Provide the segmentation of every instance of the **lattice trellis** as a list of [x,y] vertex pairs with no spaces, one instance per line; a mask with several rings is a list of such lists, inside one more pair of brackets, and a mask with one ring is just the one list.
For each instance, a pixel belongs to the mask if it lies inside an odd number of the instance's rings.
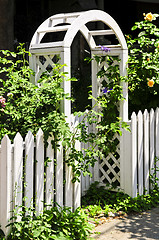
[[[105,185],[106,184],[108,184],[118,186],[120,185],[120,138],[119,134],[116,133],[113,139],[116,145],[116,152],[114,153],[109,153],[109,154],[106,158],[100,159],[99,164],[99,182]],[[104,80],[108,83],[109,81],[105,76],[101,78],[98,78],[97,81],[97,95],[98,97],[102,95],[103,95],[103,91],[102,82]],[[98,64],[98,71],[102,70],[107,70],[108,66],[107,62],[105,61],[100,64]],[[116,61],[114,61],[113,65],[118,64],[120,64]],[[118,107],[119,110],[119,103],[116,103]]]
[[53,68],[55,65],[59,60],[59,54],[44,55],[44,54],[42,55],[37,55],[36,58],[36,71],[35,80],[36,84],[37,82],[40,78],[42,74],[46,72],[51,75],[53,74]]
[[[32,39],[30,46],[31,57],[30,58],[30,66],[35,73],[35,78],[31,80],[36,83],[43,72],[48,72],[52,75],[52,68],[56,61],[55,56],[59,53],[61,61],[60,61],[63,66],[63,71],[68,73],[68,78],[71,77],[71,44],[79,30],[86,40],[90,48],[91,56],[96,55],[101,55],[101,48],[98,44],[101,44],[110,49],[109,55],[110,54],[114,56],[119,56],[120,62],[120,73],[123,77],[127,74],[126,69],[127,65],[128,53],[127,45],[123,33],[114,19],[108,14],[99,10],[89,10],[91,11],[73,13],[59,14],[50,17],[39,26]],[[110,154],[104,159],[100,160],[95,166],[93,171],[94,181],[100,181],[104,183],[120,183],[121,187],[124,188],[124,173],[121,168],[124,164],[122,158],[124,153],[119,142],[120,141],[119,136],[115,136],[114,141],[117,141],[117,149],[115,154]],[[101,94],[103,90],[101,87],[102,78],[97,80],[98,65],[92,61],[92,93],[95,98]],[[123,88],[123,96],[126,100],[119,104],[120,106],[119,114],[123,121],[128,121],[128,101],[127,103],[128,96],[127,83],[122,82]],[[71,112],[71,101],[68,99],[64,99],[62,108],[67,120],[70,118]],[[53,42],[45,42],[47,38],[45,40],[44,38],[46,34],[55,34],[61,32],[64,37],[58,41],[52,36]],[[93,30],[89,29],[88,23],[95,22],[103,22],[102,29]],[[70,81],[64,81],[63,86],[65,93],[71,94],[71,85]],[[109,35],[114,36],[114,38],[118,39],[118,43],[114,45],[111,42],[109,46],[107,40],[104,45],[103,40],[106,40]],[[97,44],[96,40],[97,35],[102,41]],[[99,68],[107,67],[107,63],[103,63]],[[94,105],[94,100],[92,100],[92,105]]]
[[102,159],[99,164],[99,180],[101,183],[115,185],[115,186],[119,186],[120,184],[120,137],[117,133],[114,137],[113,141],[117,142],[116,143],[116,151],[114,154],[110,153],[107,157]]

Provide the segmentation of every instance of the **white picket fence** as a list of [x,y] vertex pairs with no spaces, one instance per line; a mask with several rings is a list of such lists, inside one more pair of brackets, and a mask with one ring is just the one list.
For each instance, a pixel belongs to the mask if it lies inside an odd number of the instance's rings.
[[[131,121],[128,122],[130,126],[131,132],[124,131],[122,137],[123,145],[122,143],[123,151],[123,159],[121,159],[121,188],[132,197],[136,197],[137,195],[148,194],[151,186],[150,183],[150,174],[156,173],[156,177],[159,178],[159,173],[155,171],[155,166],[154,162],[156,157],[159,158],[159,107],[154,111],[152,108],[149,114],[146,109],[143,114],[140,110],[137,115],[134,112],[131,117]],[[159,163],[157,160],[156,167],[159,167]]]
[[[123,130],[122,137],[117,136],[113,139],[117,141],[117,149],[115,154],[110,153],[105,159],[99,159],[94,168],[90,167],[90,172],[92,172],[92,178],[81,176],[81,182],[72,183],[73,174],[71,168],[64,163],[64,158],[67,157],[61,143],[59,143],[60,147],[56,150],[52,148],[51,137],[48,140],[48,145],[45,149],[43,137],[44,135],[41,128],[35,136],[29,131],[24,140],[19,133],[17,133],[12,144],[7,135],[2,139],[0,147],[0,222],[1,228],[7,235],[7,230],[5,227],[12,216],[12,210],[24,204],[28,207],[35,204],[36,214],[42,213],[45,203],[52,204],[52,201],[56,202],[61,206],[66,206],[71,207],[74,211],[81,203],[81,197],[89,187],[92,182],[99,181],[104,187],[107,183],[111,184],[115,182],[119,183],[118,187],[131,196],[135,197],[144,193],[149,193],[150,185],[149,173],[154,174],[154,163],[155,157],[159,157],[159,107],[154,111],[152,108],[149,114],[146,109],[143,114],[140,110],[138,114],[133,113],[129,122],[131,132]],[[71,115],[70,122],[73,130],[76,125],[83,119]],[[75,145],[77,150],[81,150],[89,147],[89,143],[80,143],[78,140]],[[46,157],[50,159],[46,168],[45,163]],[[92,131],[92,126],[88,126],[88,131]],[[16,210],[21,212],[21,207]],[[155,176],[159,178],[159,173]],[[159,161],[156,166],[159,167]],[[26,198],[25,202],[22,200]]]
[[[5,227],[12,216],[12,209],[17,208],[17,211],[21,211],[21,208],[16,207],[24,204],[27,208],[35,204],[36,215],[37,214],[41,213],[44,207],[44,203],[51,204],[52,206],[52,200],[62,206],[67,206],[72,208],[72,210],[80,206],[81,191],[80,187],[80,183],[76,182],[74,185],[72,182],[72,173],[71,168],[64,164],[64,151],[61,143],[59,143],[60,147],[55,151],[52,147],[51,142],[52,138],[48,138],[48,146],[45,150],[43,137],[44,135],[40,128],[35,138],[30,131],[29,131],[24,140],[19,133],[16,134],[13,145],[7,135],[5,135],[1,142],[0,151],[0,222],[1,228],[6,235],[8,231]],[[46,157],[50,159],[46,168],[45,163]],[[24,197],[27,199],[23,202]]]

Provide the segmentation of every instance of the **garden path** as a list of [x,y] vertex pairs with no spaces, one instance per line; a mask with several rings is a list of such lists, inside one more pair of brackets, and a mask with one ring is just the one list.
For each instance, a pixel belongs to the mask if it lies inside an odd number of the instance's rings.
[[101,225],[98,225],[95,230],[96,232],[100,232],[100,234],[94,234],[91,236],[95,239],[102,240],[125,240],[129,239],[144,240],[150,240],[159,239],[159,207],[139,214],[133,214],[123,218],[118,218],[110,220]]

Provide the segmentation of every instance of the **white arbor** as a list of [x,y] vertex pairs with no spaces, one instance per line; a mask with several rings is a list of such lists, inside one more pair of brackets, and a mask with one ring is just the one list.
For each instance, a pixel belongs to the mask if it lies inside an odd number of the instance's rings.
[[[109,55],[117,56],[121,59],[120,64],[120,72],[122,76],[126,76],[126,71],[128,56],[128,51],[126,42],[123,33],[114,19],[108,14],[99,10],[89,10],[91,11],[73,13],[59,14],[50,17],[39,26],[34,35],[31,41],[30,48],[31,55],[30,60],[30,67],[35,71],[35,79],[33,80],[36,84],[42,73],[47,71],[49,69],[51,75],[51,69],[55,62],[56,56],[59,55],[61,64],[67,64],[63,68],[63,72],[68,72],[68,77],[71,77],[71,44],[79,30],[86,40],[91,50],[91,55],[103,55],[109,53],[102,52],[99,44],[103,45],[101,40],[101,43],[96,44],[96,37],[99,36],[103,38],[113,37],[117,39],[117,44],[113,45],[114,44],[104,45],[104,47],[110,48]],[[122,188],[124,188],[124,174],[122,169],[124,169],[124,149],[122,145],[123,141],[120,141],[120,145],[116,154],[120,156],[117,160],[111,156],[109,156],[114,163],[110,166],[107,159],[101,164],[96,164],[94,176],[101,175],[100,179],[94,179],[103,182],[105,178],[107,180],[111,183],[117,180]],[[120,103],[120,116],[123,121],[128,121],[128,96],[127,83],[122,82],[123,88],[123,95],[125,100]],[[92,91],[95,98],[97,97],[100,89],[100,84],[96,74],[102,66],[98,66],[96,62],[92,60]],[[63,105],[63,109],[68,122],[71,114],[71,101],[65,99]],[[50,42],[44,41],[46,34],[55,34],[55,33],[64,35],[62,41],[57,41],[54,39]],[[71,95],[71,81],[64,81],[64,86],[63,86],[65,93],[69,93]],[[88,26],[89,22],[97,22],[99,30],[90,30]],[[113,173],[113,177],[108,175]]]

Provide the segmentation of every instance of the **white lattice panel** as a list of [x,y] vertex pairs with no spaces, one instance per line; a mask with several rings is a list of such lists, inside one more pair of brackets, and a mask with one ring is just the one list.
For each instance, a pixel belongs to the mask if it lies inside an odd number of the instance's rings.
[[117,144],[116,152],[114,153],[115,154],[111,153],[105,158],[101,160],[100,159],[99,170],[99,179],[101,183],[108,184],[119,186],[120,182],[120,149],[119,138],[120,136],[116,134],[114,138],[114,140]]
[[50,74],[51,75],[52,75],[52,71],[54,66],[55,66],[55,63],[57,63],[59,59],[59,55],[55,54],[51,54],[53,55],[36,55],[36,74],[35,78],[36,82],[40,79],[41,75],[46,72]]

